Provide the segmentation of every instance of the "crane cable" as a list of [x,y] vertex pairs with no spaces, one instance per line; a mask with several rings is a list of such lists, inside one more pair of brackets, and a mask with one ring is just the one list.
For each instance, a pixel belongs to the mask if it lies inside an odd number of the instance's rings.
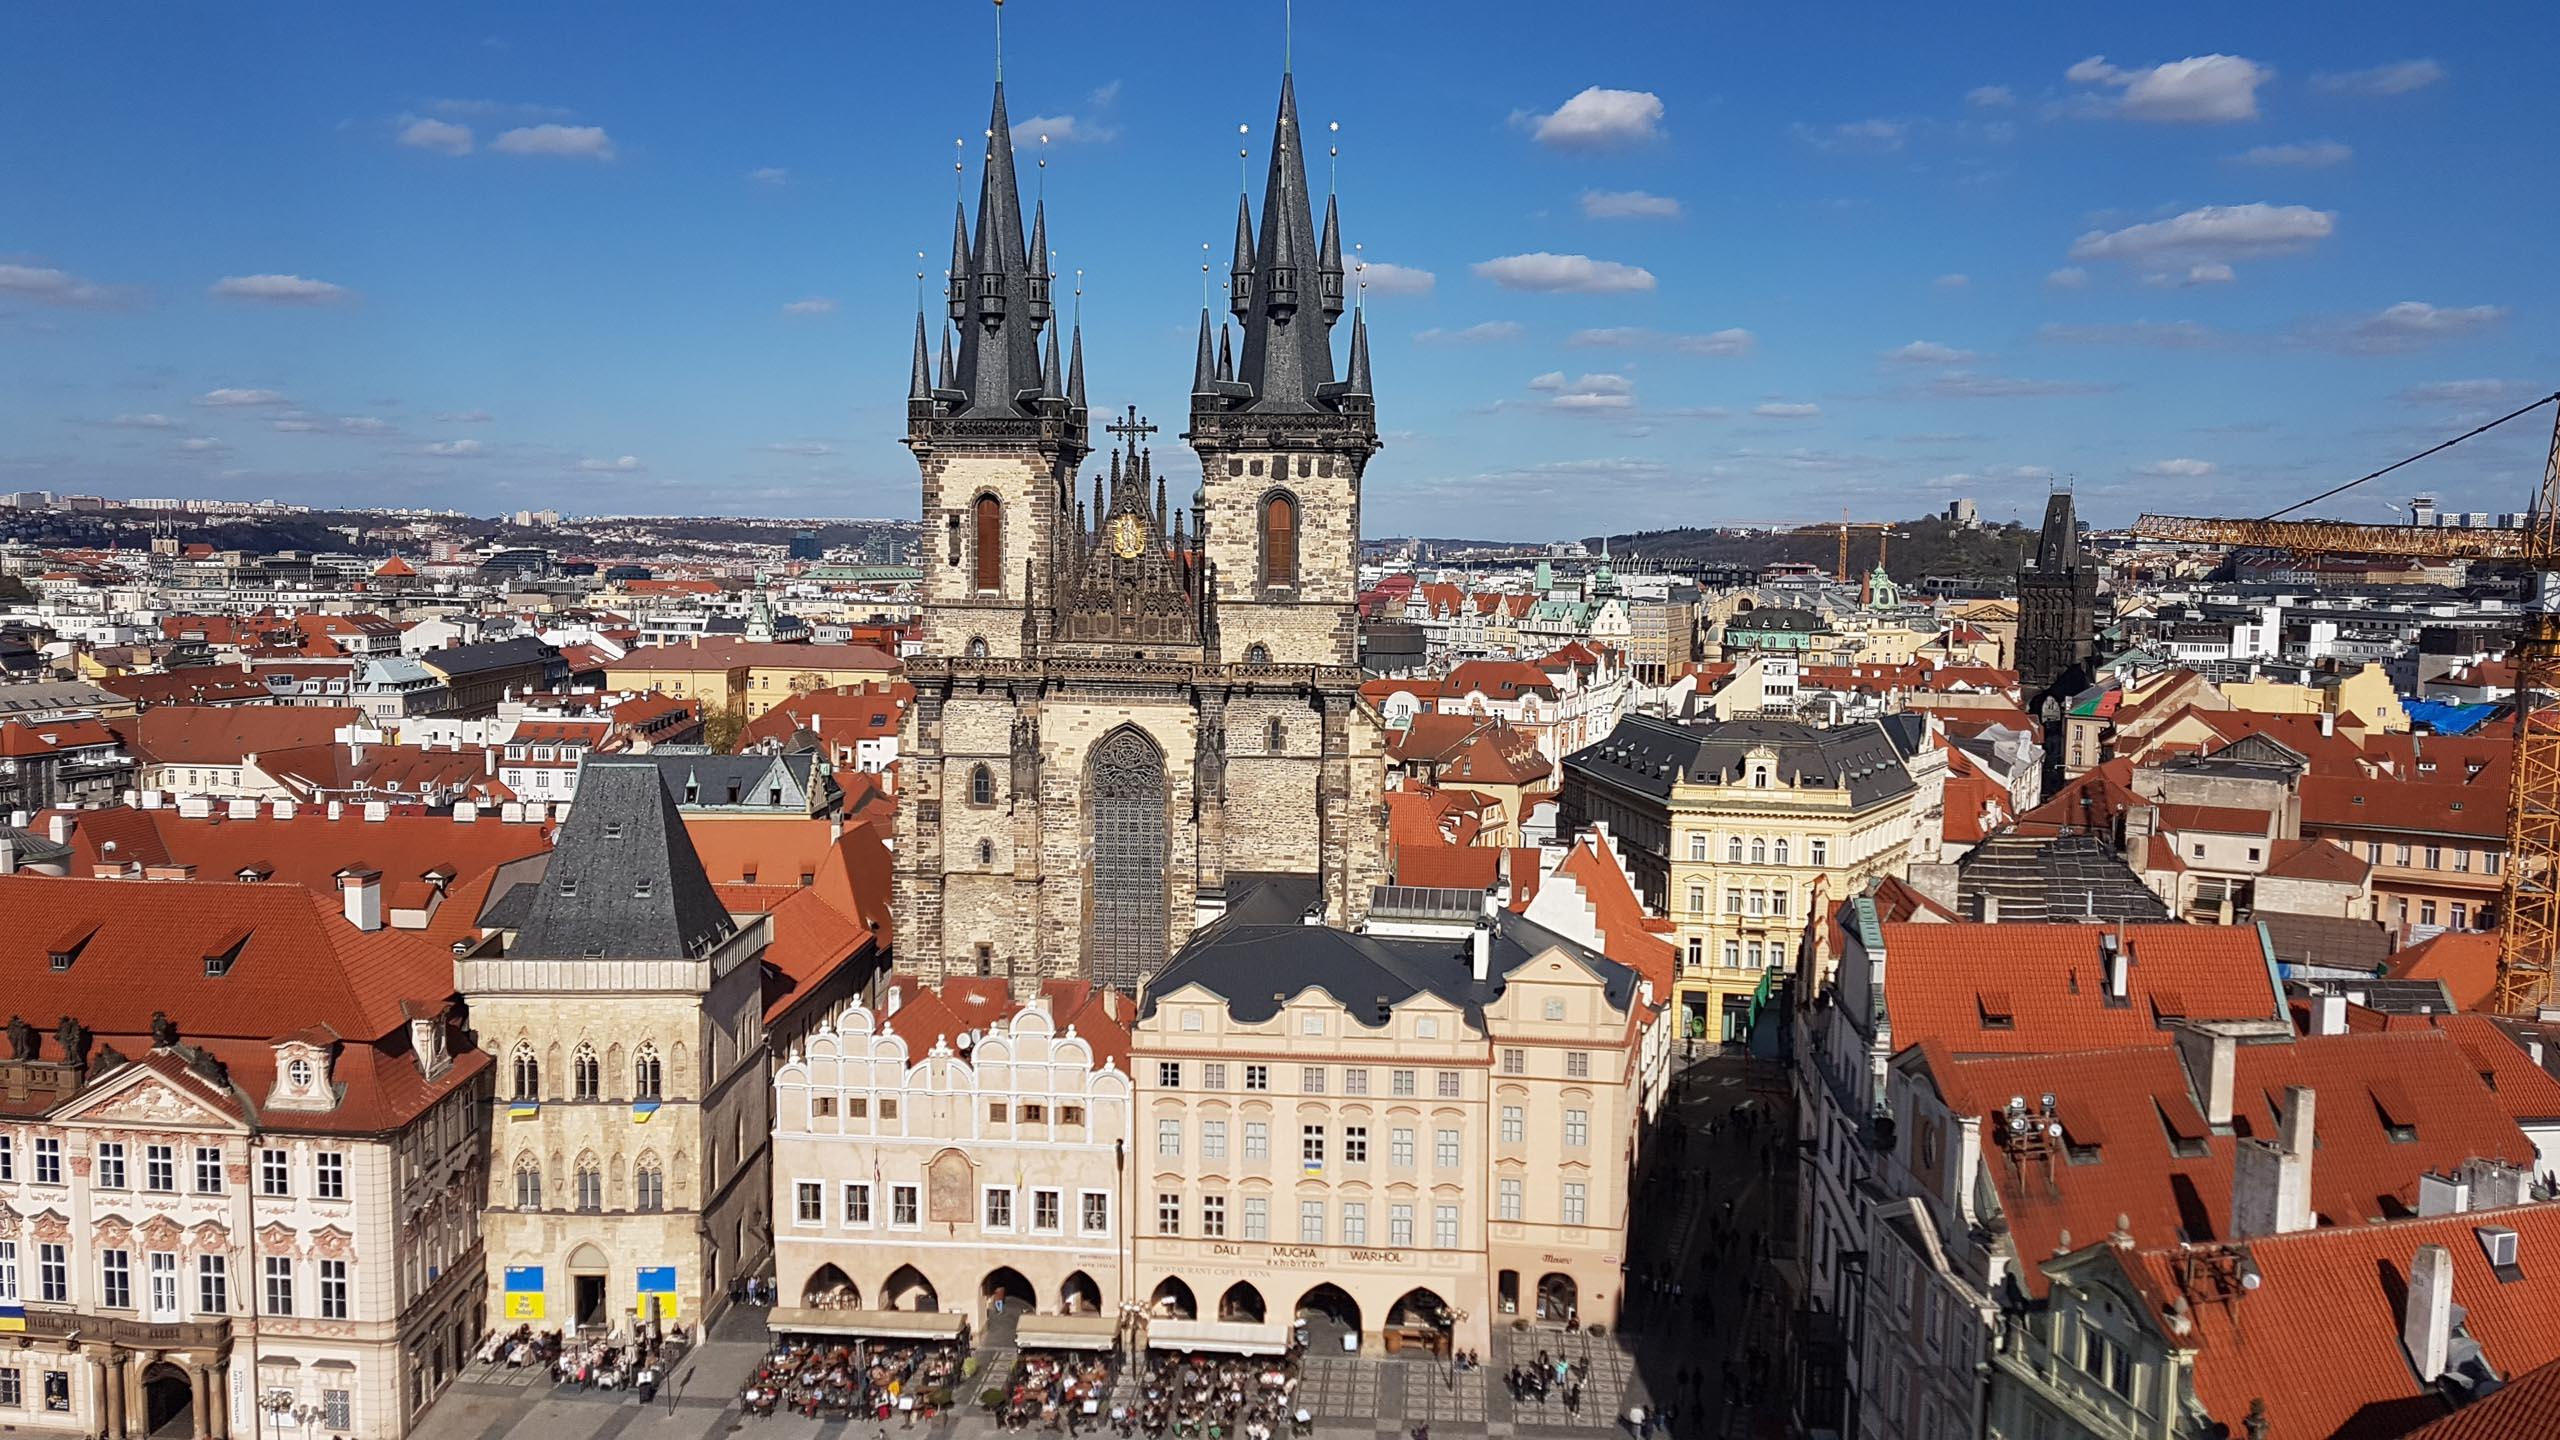
[[2538,398],[2507,414],[2464,433],[2374,471],[2261,517],[2261,521],[2272,521],[2452,447],[2560,398],[2559,391]]

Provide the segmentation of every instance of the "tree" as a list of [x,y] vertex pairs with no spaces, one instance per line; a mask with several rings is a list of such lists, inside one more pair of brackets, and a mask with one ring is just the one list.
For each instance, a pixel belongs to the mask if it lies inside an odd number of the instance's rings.
[[747,717],[735,708],[723,708],[706,715],[704,722],[704,742],[716,753],[732,753],[737,747],[747,726]]

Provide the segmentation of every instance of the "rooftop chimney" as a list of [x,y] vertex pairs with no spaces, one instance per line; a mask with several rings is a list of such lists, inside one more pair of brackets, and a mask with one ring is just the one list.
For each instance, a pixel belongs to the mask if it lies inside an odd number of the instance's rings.
[[2447,1177],[2430,1172],[2420,1176],[2418,1215],[2430,1217],[2461,1213],[2472,1208],[2469,1181],[2461,1176]]
[[340,871],[337,877],[343,900],[345,917],[352,926],[363,931],[379,931],[383,924],[381,874],[377,870],[357,868]]
[[2119,1004],[2128,1002],[2128,989],[2130,954],[2119,933],[2110,932],[2101,935],[2100,944],[2105,966],[2105,981],[2108,999]]
[[227,816],[233,820],[253,820],[259,817],[259,804],[254,798],[234,798],[227,804]]
[[334,800],[327,802],[325,814],[327,819],[334,821],[340,819],[343,814],[343,805],[341,801]]
[[2405,1302],[2402,1339],[2407,1355],[2421,1382],[2431,1385],[2446,1372],[2451,1338],[2453,1265],[2449,1250],[2440,1244],[2420,1246],[2411,1262]]
[[2314,1224],[2310,1195],[2315,1106],[2314,1091],[2296,1085],[2286,1090],[2279,1133],[2275,1141],[2241,1140],[2236,1143],[2230,1238],[2234,1240],[2306,1230]]
[[2322,994],[2314,997],[2311,1009],[2311,1033],[2321,1036],[2346,1034],[2346,1013],[2349,1003],[2347,996],[2337,994]]
[[48,833],[50,840],[57,845],[68,844],[76,824],[74,817],[66,814],[55,814],[49,818]]
[[1493,921],[1490,915],[1479,917],[1474,928],[1471,946],[1471,973],[1474,980],[1481,984],[1489,979],[1493,932]]
[[2226,1031],[2189,1027],[2178,1031],[2177,1043],[2191,1083],[2208,1124],[2227,1131],[2233,1122],[2237,1038]]

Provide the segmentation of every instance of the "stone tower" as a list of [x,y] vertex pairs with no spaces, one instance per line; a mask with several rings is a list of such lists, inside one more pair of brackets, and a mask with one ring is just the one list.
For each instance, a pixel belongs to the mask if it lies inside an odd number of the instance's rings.
[[2036,554],[2019,575],[2019,618],[2017,660],[2022,698],[2032,710],[2048,698],[2066,701],[2086,680],[2086,666],[2094,653],[2096,628],[2096,569],[2081,549],[2072,495],[2067,491],[2050,496]]
[[1134,990],[1208,917],[1221,912],[1233,876],[1270,877],[1334,922],[1356,921],[1385,872],[1381,737],[1357,690],[1356,609],[1359,471],[1375,448],[1365,336],[1355,314],[1345,380],[1337,381],[1328,331],[1345,310],[1338,226],[1315,234],[1287,79],[1261,237],[1239,236],[1240,277],[1258,299],[1246,309],[1243,360],[1200,360],[1191,434],[1209,479],[1188,510],[1170,503],[1137,411],[1109,427],[1119,443],[1084,505],[1077,476],[1089,448],[1080,334],[1063,369],[1049,291],[1045,210],[1024,237],[1001,83],[997,88],[974,235],[965,212],[955,220],[948,320],[937,359],[924,315],[914,331],[907,442],[919,459],[927,539],[914,701],[903,737],[895,861],[898,967],[932,982],[952,973],[1008,976],[1024,992],[1042,977],[1075,975]]

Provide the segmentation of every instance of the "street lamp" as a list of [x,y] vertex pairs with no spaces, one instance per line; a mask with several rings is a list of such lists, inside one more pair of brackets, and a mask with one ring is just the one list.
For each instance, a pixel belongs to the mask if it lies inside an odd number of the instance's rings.
[[1441,1322],[1447,1327],[1449,1359],[1449,1387],[1453,1395],[1457,1389],[1458,1353],[1455,1343],[1455,1328],[1467,1318],[1467,1312],[1455,1309],[1443,1309]]

